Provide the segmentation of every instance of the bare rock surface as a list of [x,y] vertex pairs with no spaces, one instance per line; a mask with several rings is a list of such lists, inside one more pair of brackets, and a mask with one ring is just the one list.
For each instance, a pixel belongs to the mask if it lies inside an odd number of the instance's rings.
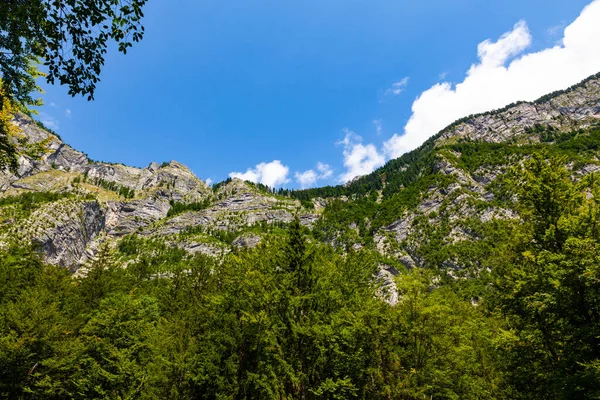
[[[216,194],[216,201],[209,207],[200,211],[190,211],[166,220],[159,226],[146,230],[146,234],[157,234],[168,235],[178,233],[190,228],[200,226],[210,229],[235,231],[241,228],[262,223],[269,224],[281,223],[285,224],[291,222],[300,206],[298,201],[287,199],[281,199],[270,195],[264,194],[238,179],[234,179],[219,189]],[[310,226],[319,218],[316,214],[305,213],[300,215],[300,219],[303,225]]]
[[16,239],[23,242],[30,242],[44,253],[47,262],[66,267],[74,270],[88,259],[87,247],[100,233],[104,227],[104,212],[97,201],[80,201],[69,199],[49,203],[34,211],[27,219],[14,223],[4,236],[3,240]]
[[465,121],[446,129],[438,140],[437,144],[443,144],[449,141],[454,141],[461,138],[499,143],[507,141],[514,137],[527,134],[527,129],[531,128],[537,124],[550,126],[563,130],[571,130],[575,128],[585,128],[596,122],[600,121],[600,79],[596,77],[588,80],[572,90],[568,90],[557,96],[541,102],[523,102],[498,112],[489,112],[469,118]]
[[237,247],[249,248],[253,248],[257,246],[261,243],[262,239],[262,237],[258,235],[252,234],[242,234],[234,240],[232,244]]
[[[25,217],[3,215],[1,243],[11,240],[30,241],[39,246],[48,262],[74,269],[97,254],[100,237],[114,244],[123,236],[135,233],[148,237],[159,237],[191,253],[200,253],[218,257],[237,247],[255,248],[263,238],[250,232],[257,225],[274,228],[287,225],[297,215],[303,225],[312,229],[332,202],[350,203],[357,198],[357,194],[326,198],[313,198],[309,209],[304,209],[299,201],[275,195],[256,186],[235,178],[214,191],[186,166],[175,161],[160,164],[153,162],[144,168],[92,161],[86,155],[63,142],[60,137],[39,127],[31,118],[18,113],[13,120],[22,132],[15,144],[20,152],[17,171],[0,171],[0,198],[31,192],[69,193],[71,197],[43,204]],[[401,209],[373,233],[375,249],[410,269],[423,264],[416,251],[426,226],[448,225],[443,242],[452,244],[474,239],[465,222],[471,220],[518,219],[516,212],[501,208],[490,187],[511,165],[508,159],[503,165],[483,166],[473,172],[459,162],[461,154],[441,146],[465,140],[473,140],[489,142],[534,143],[540,140],[530,129],[537,125],[548,126],[567,132],[600,123],[600,76],[595,76],[570,89],[534,102],[523,102],[495,111],[463,119],[442,131],[435,141],[438,151],[432,169],[425,172],[439,176],[444,184],[432,184],[421,191],[409,208]],[[362,226],[370,230],[372,221],[366,219],[350,224],[348,247],[357,250],[369,245],[360,239]],[[377,278],[383,281],[390,305],[398,301],[391,269],[383,266]],[[573,166],[573,178],[600,171],[595,158],[584,165]],[[170,216],[169,211],[175,205],[187,204],[193,210]],[[340,236],[326,239],[333,246],[339,246]],[[378,190],[377,203],[382,201],[382,190]],[[406,171],[408,165],[399,168]]]

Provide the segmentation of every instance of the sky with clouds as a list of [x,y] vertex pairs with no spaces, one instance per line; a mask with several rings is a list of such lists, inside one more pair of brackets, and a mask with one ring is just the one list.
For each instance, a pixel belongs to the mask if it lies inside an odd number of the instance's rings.
[[494,109],[519,100],[533,100],[549,92],[568,87],[600,71],[600,1],[510,0],[496,2],[431,0],[426,2],[310,0],[295,3],[267,0],[208,1],[186,0],[163,2],[149,0],[145,15],[146,37],[124,56],[110,51],[94,103],[67,96],[65,87],[45,87],[44,104],[38,118],[74,147],[89,154],[91,158],[139,166],[174,159],[186,164],[201,178],[214,183],[233,176],[277,187],[302,188],[339,184],[368,173],[418,146],[451,122],[466,115]]

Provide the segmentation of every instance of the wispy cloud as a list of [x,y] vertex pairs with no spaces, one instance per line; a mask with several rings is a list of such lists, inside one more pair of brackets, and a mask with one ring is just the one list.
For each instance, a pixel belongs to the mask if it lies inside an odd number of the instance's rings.
[[66,110],[65,108],[65,115],[67,118],[71,118],[72,114],[71,110],[67,108]]
[[392,86],[385,91],[385,96],[392,95],[396,96],[400,94],[405,90],[407,86],[409,81],[409,77],[405,77],[399,81],[392,84]]
[[559,23],[548,28],[547,27],[546,34],[549,36],[554,37],[562,33],[568,22],[563,20]]
[[377,135],[380,135],[382,132],[382,120],[380,119],[376,119],[372,121],[372,122],[375,127]]
[[330,165],[321,162],[317,162],[317,171],[318,169],[320,175],[319,176],[320,179],[326,179],[330,177],[333,173],[333,171]]

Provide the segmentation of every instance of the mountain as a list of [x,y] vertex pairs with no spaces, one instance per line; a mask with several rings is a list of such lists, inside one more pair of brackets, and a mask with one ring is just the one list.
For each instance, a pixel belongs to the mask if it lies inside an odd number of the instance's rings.
[[533,102],[519,102],[494,111],[467,117],[455,122],[425,142],[421,147],[394,160],[370,174],[362,177],[344,187],[332,187],[313,189],[293,194],[298,198],[349,196],[354,200],[325,209],[323,229],[330,241],[343,236],[345,242],[357,246],[368,244],[373,239],[375,246],[381,253],[392,255],[406,266],[424,265],[428,262],[422,250],[428,239],[422,233],[442,229],[443,243],[438,243],[437,248],[473,238],[474,225],[496,219],[516,218],[509,201],[503,201],[498,189],[499,179],[513,166],[539,152],[554,156],[564,156],[574,176],[580,177],[599,170],[598,149],[600,114],[600,74],[597,74],[568,89],[547,95]]
[[[444,229],[442,247],[473,238],[474,223],[517,217],[508,203],[499,200],[494,190],[497,179],[513,165],[539,151],[568,156],[574,175],[584,175],[600,169],[596,151],[598,131],[593,129],[600,121],[600,73],[571,88],[545,96],[534,102],[520,102],[495,111],[467,117],[455,122],[427,141],[419,148],[344,186],[275,193],[268,188],[235,179],[216,185],[214,190],[183,165],[174,161],[160,164],[154,163],[143,169],[90,160],[86,155],[64,143],[59,136],[41,127],[29,117],[19,114],[14,118],[23,135],[17,142],[21,153],[17,173],[5,171],[0,176],[0,196],[2,200],[0,238],[3,242],[30,241],[40,248],[48,262],[67,267],[74,271],[95,257],[102,242],[116,242],[130,234],[164,240],[187,251],[218,255],[238,245],[256,245],[271,225],[283,227],[298,213],[303,225],[315,230],[315,238],[345,249],[370,247],[408,267],[427,264],[427,256],[420,248],[426,239],[422,237],[423,231]],[[25,211],[17,205],[28,196],[34,199]]]
[[591,399],[600,397],[600,186],[600,74],[567,90],[459,120],[425,142],[422,146],[345,185],[293,191],[232,179],[209,186],[176,161],[139,168],[93,161],[27,116],[14,115],[22,136],[11,138],[20,151],[18,171],[0,174],[0,398],[99,399],[433,399]]
[[[40,127],[29,117],[18,115],[14,118],[25,140],[19,140],[19,170],[15,173],[5,172],[0,178],[2,197],[11,205],[3,208],[4,219],[2,237],[7,241],[14,239],[31,241],[40,246],[48,262],[64,266],[75,270],[96,253],[99,243],[106,240],[116,240],[125,235],[134,233],[145,236],[172,236],[189,228],[200,227],[210,230],[233,232],[245,226],[263,223],[290,222],[300,202],[286,198],[280,198],[263,192],[255,185],[237,180],[227,182],[214,191],[182,164],[173,161],[161,164],[153,163],[143,169],[89,160],[87,156],[66,144],[56,135]],[[32,207],[25,212],[18,212],[14,204],[19,203],[21,197],[35,193],[58,193],[58,199],[50,201],[34,201]],[[192,242],[185,245],[191,251],[221,252],[221,246],[215,246],[213,239],[207,244]],[[301,209],[302,222],[310,226],[318,216],[314,214]],[[176,209],[180,215],[172,217]]]

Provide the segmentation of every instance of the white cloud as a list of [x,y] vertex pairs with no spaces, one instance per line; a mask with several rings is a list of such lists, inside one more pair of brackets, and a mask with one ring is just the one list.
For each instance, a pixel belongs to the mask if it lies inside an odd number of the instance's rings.
[[497,42],[493,42],[490,38],[478,44],[478,54],[481,64],[472,66],[468,74],[469,75],[483,70],[483,67],[499,67],[504,65],[508,59],[517,55],[524,51],[531,43],[532,39],[525,21],[520,21],[515,24],[512,31],[504,33]]
[[319,174],[319,179],[326,179],[330,177],[333,173],[333,171],[330,165],[322,163],[323,162],[318,162],[317,165],[317,170],[319,171],[320,175]]
[[39,119],[42,124],[48,128],[55,131],[59,129],[59,120],[51,115],[45,112],[41,111],[40,113],[39,111]]
[[363,145],[361,137],[352,131],[346,130],[345,138],[337,143],[344,145],[344,165],[347,171],[340,175],[340,181],[346,182],[357,176],[368,174],[385,163],[385,159],[384,155],[379,153],[376,147],[372,144]]
[[295,173],[295,177],[297,181],[300,185],[302,189],[304,189],[313,186],[316,182],[318,178],[318,177],[317,173],[312,169],[310,169],[303,172],[297,172]]
[[409,79],[409,77],[404,77],[404,78],[397,82],[393,83],[391,87],[390,88],[386,90],[385,95],[398,95],[402,93],[405,89],[408,83]]
[[65,115],[67,118],[71,118],[72,113],[70,109],[66,109],[65,111]]
[[289,182],[290,181],[287,177],[290,168],[282,164],[280,160],[274,160],[268,163],[262,162],[253,168],[249,168],[245,173],[237,172],[233,172],[228,175],[232,178],[238,178],[258,183],[261,183],[270,187],[275,187]]
[[209,186],[211,186],[213,182],[214,181],[210,178],[207,178],[205,181],[205,183]]
[[317,181],[320,180],[329,178],[333,173],[332,168],[327,164],[321,163],[323,162],[318,162],[316,167],[317,173],[314,169],[310,169],[303,172],[296,172],[295,177],[297,181],[300,185],[302,189],[308,188],[314,186]]
[[422,93],[413,103],[411,116],[402,135],[396,134],[383,144],[388,157],[394,158],[417,147],[429,137],[436,133],[452,122],[464,116],[491,110],[519,100],[531,101],[553,91],[566,88],[600,71],[600,9],[600,0],[595,0],[586,7],[578,18],[565,28],[562,41],[553,47],[536,52],[522,54],[531,43],[532,39],[525,21],[518,22],[511,31],[503,35],[495,42],[488,40],[480,43],[478,47],[479,62],[471,66],[462,82],[454,85],[448,82],[438,83]]

